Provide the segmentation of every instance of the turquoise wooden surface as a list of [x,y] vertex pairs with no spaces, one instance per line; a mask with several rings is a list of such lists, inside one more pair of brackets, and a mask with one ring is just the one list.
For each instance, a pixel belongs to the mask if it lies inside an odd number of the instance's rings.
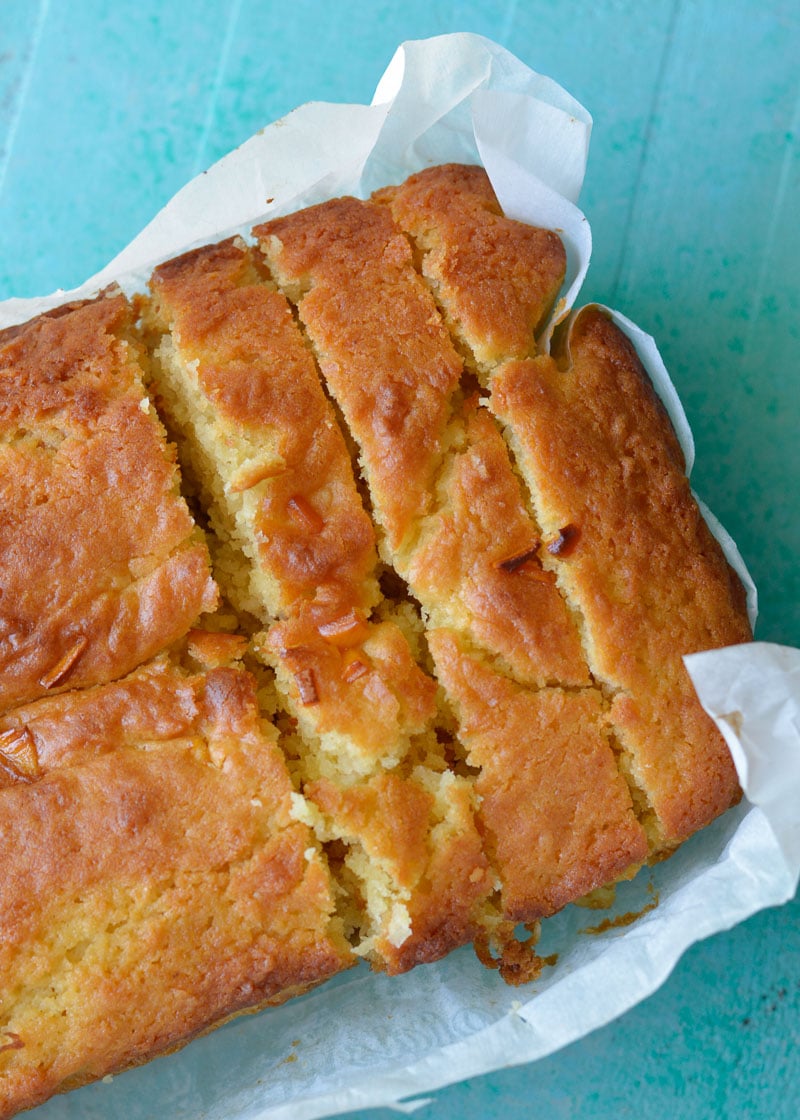
[[[461,29],[487,34],[566,86],[594,114],[595,126],[583,205],[592,222],[596,248],[584,295],[613,305],[656,335],[695,432],[698,453],[694,486],[736,538],[761,592],[760,638],[800,646],[800,155],[800,10],[795,2],[737,3],[720,0],[594,0],[447,3],[429,0],[369,4],[241,0],[109,5],[99,0],[0,0],[0,296],[39,294],[82,281],[114,255],[185,181],[262,126],[305,100],[366,101],[398,42]],[[425,1118],[622,1117],[797,1117],[800,1113],[800,903],[796,900],[692,949],[657,995],[610,1026],[537,1065],[499,1072],[440,1092],[422,1114]]]

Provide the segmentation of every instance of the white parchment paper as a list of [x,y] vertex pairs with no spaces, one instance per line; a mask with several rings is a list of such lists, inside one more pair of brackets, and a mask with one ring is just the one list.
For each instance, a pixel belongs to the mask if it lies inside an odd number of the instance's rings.
[[[304,1120],[377,1104],[413,1110],[399,1101],[466,1077],[544,1056],[617,1016],[658,988],[688,945],[795,894],[800,862],[800,650],[757,644],[687,657],[687,665],[706,710],[716,719],[733,753],[748,800],[682,847],[673,858],[621,887],[611,915],[646,910],[635,924],[590,936],[584,930],[599,920],[595,913],[571,906],[545,924],[542,953],[558,952],[558,964],[526,988],[509,989],[465,949],[401,978],[386,978],[360,967],[287,1006],[234,1022],[172,1057],[47,1103],[35,1114],[46,1118],[184,1118],[215,1120]],[[577,203],[586,164],[592,118],[568,93],[486,39],[464,34],[403,44],[383,75],[371,106],[308,104],[268,127],[186,186],[113,262],[79,289],[34,300],[11,300],[0,306],[0,325],[12,324],[116,280],[128,291],[142,290],[154,264],[185,249],[234,232],[247,236],[253,222],[344,193],[362,195],[430,164],[453,161],[484,163],[508,215],[560,230],[568,251],[568,274],[558,316],[571,308],[589,264],[592,232]],[[675,423],[690,467],[694,449],[688,424],[653,340],[617,312],[612,315],[631,337]],[[709,513],[709,522],[747,585],[751,618],[755,620],[755,590],[731,539]]]

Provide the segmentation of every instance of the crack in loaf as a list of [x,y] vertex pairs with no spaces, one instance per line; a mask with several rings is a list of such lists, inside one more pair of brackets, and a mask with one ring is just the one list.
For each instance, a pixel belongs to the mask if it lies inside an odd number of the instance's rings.
[[[680,655],[749,639],[742,590],[692,500],[676,438],[631,345],[600,310],[583,309],[559,332],[554,356],[539,353],[536,342],[564,279],[564,249],[555,234],[505,219],[482,169],[450,165],[425,171],[366,200],[337,199],[257,227],[255,247],[233,238],[161,264],[134,310],[118,291],[62,308],[0,335],[0,514],[13,531],[0,538],[0,828],[9,854],[0,892],[0,1117],[174,1047],[241,1010],[281,1001],[363,958],[395,974],[474,940],[480,957],[514,983],[536,976],[542,965],[532,949],[538,919],[666,854],[739,796],[726,746],[698,705]],[[529,923],[533,939],[515,940],[514,923]],[[178,445],[182,479],[161,422]],[[195,527],[183,494],[208,532]]]

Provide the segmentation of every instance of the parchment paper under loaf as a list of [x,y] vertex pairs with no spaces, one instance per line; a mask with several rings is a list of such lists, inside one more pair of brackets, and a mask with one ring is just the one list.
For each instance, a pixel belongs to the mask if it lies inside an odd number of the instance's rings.
[[[369,1106],[394,1105],[407,1112],[415,1106],[396,1102],[466,1077],[542,1057],[614,1018],[658,988],[688,945],[794,895],[800,862],[800,650],[758,643],[686,658],[697,691],[731,747],[748,800],[685,845],[673,858],[620,888],[611,917],[658,903],[632,925],[592,937],[580,931],[600,920],[592,911],[571,907],[545,924],[541,952],[558,952],[558,963],[528,988],[509,989],[466,949],[400,978],[387,978],[359,968],[292,1004],[231,1024],[176,1055],[96,1086],[53,1100],[31,1115],[88,1120],[124,1115],[130,1120],[167,1116],[219,1120],[301,1120]],[[484,163],[508,215],[560,230],[568,249],[568,277],[558,316],[573,306],[592,253],[590,225],[576,205],[586,165],[592,118],[567,92],[486,39],[463,33],[400,46],[368,106],[307,104],[265,129],[185,187],[110,265],[76,291],[0,305],[0,326],[15,323],[116,280],[129,292],[143,289],[154,264],[192,246],[236,232],[247,235],[251,224],[346,192],[364,196],[427,165],[455,161]],[[615,311],[617,323],[631,336],[673,419],[691,468],[694,445],[684,413],[652,339]],[[755,617],[755,590],[732,541],[709,513],[709,521],[747,586],[752,621]]]

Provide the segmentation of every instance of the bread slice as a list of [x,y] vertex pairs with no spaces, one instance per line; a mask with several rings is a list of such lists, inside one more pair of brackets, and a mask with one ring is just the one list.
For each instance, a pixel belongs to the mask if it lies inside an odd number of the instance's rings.
[[66,307],[0,334],[0,588],[0,711],[44,694],[116,679],[183,636],[200,613],[213,608],[216,601],[206,547],[179,492],[178,473],[163,430],[144,391],[141,346],[134,340],[130,307],[122,294],[109,293],[92,302]]
[[336,911],[333,885],[314,833],[295,817],[295,794],[273,729],[260,718],[253,677],[239,668],[225,667],[190,672],[163,656],[121,681],[34,702],[0,718],[0,744],[7,760],[11,743],[25,744],[28,755],[16,748],[17,765],[0,770],[0,828],[5,870],[0,880],[0,1052],[1,1116],[32,1106],[56,1093],[170,1051],[234,1013],[280,1002],[354,963]]

